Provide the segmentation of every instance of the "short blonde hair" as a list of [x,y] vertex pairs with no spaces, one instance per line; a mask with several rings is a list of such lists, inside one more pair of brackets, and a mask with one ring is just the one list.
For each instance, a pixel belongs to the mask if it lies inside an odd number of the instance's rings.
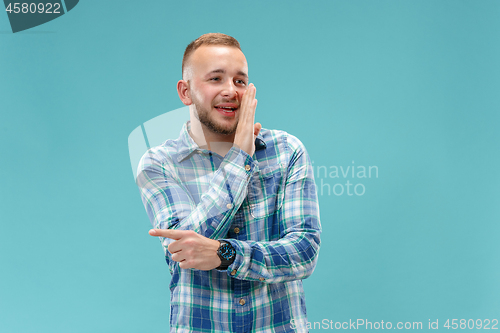
[[241,50],[240,44],[235,38],[225,34],[219,33],[208,33],[199,37],[188,45],[185,50],[182,62],[182,73],[184,76],[184,70],[187,63],[188,59],[194,51],[203,45],[220,45],[233,47],[237,48]]

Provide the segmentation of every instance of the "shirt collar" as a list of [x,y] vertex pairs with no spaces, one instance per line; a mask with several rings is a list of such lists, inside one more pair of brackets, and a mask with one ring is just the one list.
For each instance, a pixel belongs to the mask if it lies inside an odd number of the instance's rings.
[[200,148],[199,147],[198,145],[197,145],[189,134],[190,125],[190,121],[187,121],[183,126],[181,130],[179,139],[178,140],[178,155],[177,159],[179,163],[180,162],[187,157],[193,152]]
[[[194,142],[193,138],[189,135],[190,125],[190,121],[187,121],[183,126],[181,130],[179,139],[178,140],[178,148],[177,150],[178,154],[177,161],[180,162],[186,158],[195,151],[200,149],[198,145]],[[263,149],[267,147],[261,132],[260,131],[255,140],[255,150],[257,151]]]

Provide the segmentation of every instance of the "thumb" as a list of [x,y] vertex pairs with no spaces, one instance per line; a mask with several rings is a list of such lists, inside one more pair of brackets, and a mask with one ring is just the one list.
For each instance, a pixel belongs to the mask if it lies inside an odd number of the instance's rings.
[[259,123],[255,123],[254,126],[254,135],[257,136],[260,132],[261,128],[262,130],[262,125]]

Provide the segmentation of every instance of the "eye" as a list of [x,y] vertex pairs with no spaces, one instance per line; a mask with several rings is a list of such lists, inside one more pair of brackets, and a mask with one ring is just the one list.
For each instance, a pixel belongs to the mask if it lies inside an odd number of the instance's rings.
[[244,86],[246,86],[246,81],[244,80],[236,80],[236,84]]
[[213,77],[208,80],[210,81],[220,81],[220,78],[218,77]]

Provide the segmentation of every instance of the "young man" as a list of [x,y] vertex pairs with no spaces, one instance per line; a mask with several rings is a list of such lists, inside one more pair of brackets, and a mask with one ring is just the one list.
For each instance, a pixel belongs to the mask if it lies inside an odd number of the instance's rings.
[[206,34],[189,44],[184,55],[182,69],[183,79],[178,82],[177,89],[181,101],[190,107],[190,121],[184,125],[178,138],[151,149],[142,157],[138,172],[138,183],[147,213],[156,229],[150,230],[150,235],[161,237],[172,278],[171,283],[171,332],[304,332],[306,327],[298,329],[297,323],[306,323],[306,309],[301,280],[311,275],[316,265],[321,230],[316,190],[310,160],[302,143],[295,137],[282,131],[262,129],[259,123],[254,123],[256,87],[249,83],[247,62],[238,42],[232,37],[222,34]]

